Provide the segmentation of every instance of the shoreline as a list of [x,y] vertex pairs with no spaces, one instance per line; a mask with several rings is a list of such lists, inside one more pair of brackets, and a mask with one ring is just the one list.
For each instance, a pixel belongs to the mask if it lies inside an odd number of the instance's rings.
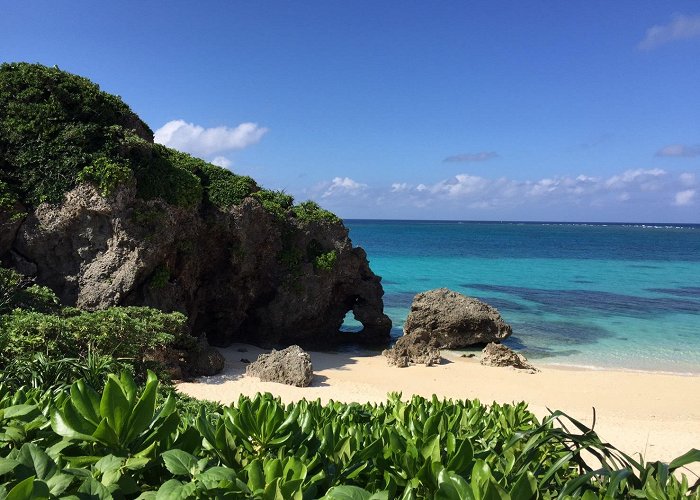
[[[536,365],[540,372],[531,374],[508,368],[497,368],[480,365],[478,357],[464,359],[459,351],[443,351],[443,363],[432,367],[414,366],[399,368],[389,366],[383,356],[374,352],[325,352],[309,351],[314,369],[314,378],[311,386],[303,388],[268,382],[244,375],[246,364],[241,359],[254,361],[260,353],[269,351],[242,343],[221,350],[226,360],[224,372],[215,376],[176,384],[179,391],[194,397],[229,404],[237,400],[240,395],[252,396],[259,392],[269,392],[287,402],[303,399],[309,400],[380,403],[386,401],[388,392],[400,392],[406,398],[414,394],[430,398],[433,394],[450,399],[477,399],[485,404],[527,402],[530,410],[540,418],[549,414],[549,410],[560,410],[588,426],[593,423],[593,408],[595,408],[595,431],[614,446],[636,458],[640,452],[646,461],[661,460],[667,462],[700,445],[700,376],[555,367],[542,364]],[[700,475],[700,466],[696,464],[691,469]]]

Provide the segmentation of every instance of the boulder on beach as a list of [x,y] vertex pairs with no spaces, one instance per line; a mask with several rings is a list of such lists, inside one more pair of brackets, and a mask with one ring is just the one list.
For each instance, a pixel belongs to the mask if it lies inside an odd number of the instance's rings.
[[441,356],[440,352],[436,345],[434,340],[427,332],[423,331],[409,335],[405,335],[398,339],[392,348],[383,351],[383,355],[386,357],[389,364],[399,367],[406,367],[412,364],[424,364],[427,366],[431,366],[440,362]]
[[246,375],[258,377],[262,382],[275,382],[300,387],[306,387],[310,385],[313,377],[313,370],[310,355],[297,345],[293,345],[280,351],[274,350],[267,354],[260,354],[257,360],[250,364],[246,368]]
[[495,343],[490,343],[483,349],[480,363],[483,365],[497,367],[512,367],[518,369],[527,370],[533,373],[539,371],[534,366],[530,364],[524,356],[515,352],[506,346]]
[[500,341],[511,335],[512,329],[502,318],[497,309],[479,300],[445,288],[440,288],[417,294],[413,300],[410,311],[404,326],[405,335],[409,335],[419,332],[428,332],[434,340],[434,344],[440,348],[454,349],[477,344],[483,344]]

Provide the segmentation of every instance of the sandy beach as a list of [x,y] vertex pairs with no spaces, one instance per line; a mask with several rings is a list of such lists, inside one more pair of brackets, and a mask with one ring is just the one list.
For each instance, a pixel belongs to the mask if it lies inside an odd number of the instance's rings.
[[[693,448],[700,448],[700,377],[656,373],[575,369],[539,365],[540,373],[531,374],[509,368],[482,367],[477,358],[464,358],[459,352],[443,351],[443,364],[434,367],[416,366],[401,368],[389,366],[384,357],[375,353],[332,353],[310,352],[315,374],[312,387],[300,388],[261,381],[257,378],[244,376],[246,363],[240,359],[254,361],[264,350],[248,345],[236,344],[222,351],[227,360],[223,374],[177,385],[179,390],[194,397],[229,403],[237,399],[240,394],[253,395],[258,392],[269,392],[287,401],[295,401],[303,398],[352,402],[382,402],[391,391],[402,392],[405,398],[413,394],[429,397],[434,394],[455,399],[478,399],[484,403],[505,403],[526,401],[533,412],[541,417],[548,414],[548,408],[561,410],[588,425],[592,424],[593,408],[597,411],[595,429],[603,439],[629,454],[641,453],[647,461],[659,460],[668,461]],[[700,468],[696,466],[691,469],[698,474]]]

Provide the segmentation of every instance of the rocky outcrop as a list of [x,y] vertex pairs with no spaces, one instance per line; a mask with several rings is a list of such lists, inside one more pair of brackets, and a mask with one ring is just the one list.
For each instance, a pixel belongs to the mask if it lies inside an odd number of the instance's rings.
[[383,351],[383,355],[386,357],[389,364],[399,367],[406,367],[412,364],[423,364],[427,366],[431,366],[440,363],[441,357],[440,350],[436,347],[435,339],[426,332],[422,331],[400,337],[394,345],[389,349]]
[[297,345],[293,345],[280,351],[273,350],[267,354],[261,354],[256,361],[250,364],[246,368],[246,375],[258,377],[262,382],[273,382],[302,387],[306,387],[310,385],[313,377],[313,370],[310,356]]
[[[283,222],[264,209],[260,202],[252,198],[225,210],[208,205],[188,210],[157,200],[145,201],[137,197],[134,186],[122,186],[106,198],[87,182],[69,191],[60,205],[42,204],[12,226],[13,241],[5,242],[11,232],[3,232],[2,262],[33,276],[37,283],[51,287],[65,304],[91,310],[116,305],[145,305],[168,311],[179,311],[187,313],[194,335],[205,333],[212,345],[224,345],[236,341],[267,345],[299,343],[305,345],[332,345],[345,340],[380,344],[388,341],[391,322],[383,312],[381,280],[370,270],[364,250],[354,247],[342,222],[330,220],[302,221],[290,216]],[[348,310],[365,326],[359,334],[340,334],[339,329]],[[329,269],[317,269],[312,256],[320,252],[334,252],[335,260]]]
[[495,343],[490,343],[483,349],[480,363],[483,365],[497,367],[512,367],[517,369],[526,370],[533,374],[538,371],[534,366],[530,364],[524,356],[515,352],[506,346]]
[[441,348],[446,348],[450,349],[503,340],[511,335],[512,329],[501,317],[497,310],[485,303],[446,288],[441,288],[417,294],[414,298],[410,311],[404,326],[405,336],[421,332],[427,332],[434,340],[434,344]]
[[[11,63],[0,66],[0,130],[13,130],[13,134],[0,134],[0,265],[9,266],[54,290],[64,304],[89,310],[122,305],[140,305],[187,313],[194,336],[204,334],[214,346],[240,341],[266,346],[280,344],[330,345],[344,341],[387,343],[392,322],[383,312],[381,280],[370,269],[363,249],[354,248],[340,219],[311,202],[294,205],[291,195],[263,189],[253,180],[153,142],[153,132],[119,97],[107,94],[87,79],[38,64]],[[348,310],[365,326],[359,334],[341,334],[339,329]]]

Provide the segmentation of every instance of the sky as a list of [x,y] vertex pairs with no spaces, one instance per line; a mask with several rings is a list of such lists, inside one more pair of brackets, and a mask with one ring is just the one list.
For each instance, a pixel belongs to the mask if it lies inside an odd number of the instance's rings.
[[37,62],[88,77],[109,92],[117,94],[155,131],[156,141],[252,177],[266,188],[286,191],[300,201],[311,198],[345,218],[487,220],[529,220],[700,223],[700,3],[693,1],[623,0],[460,1],[372,0],[141,1],[123,0],[119,2],[0,0],[0,62]]

